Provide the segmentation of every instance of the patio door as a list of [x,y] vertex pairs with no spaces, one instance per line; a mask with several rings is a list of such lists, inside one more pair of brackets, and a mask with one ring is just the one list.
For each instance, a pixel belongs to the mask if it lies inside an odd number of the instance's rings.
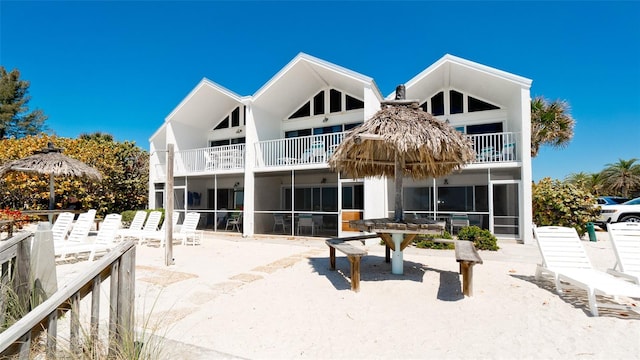
[[340,215],[341,231],[360,231],[348,225],[350,220],[359,220],[363,218],[364,208],[364,183],[361,181],[345,180],[341,182],[341,213]]
[[492,196],[491,219],[491,226],[495,235],[499,237],[508,238],[520,238],[520,216],[519,212],[520,206],[520,181],[495,181],[491,183]]

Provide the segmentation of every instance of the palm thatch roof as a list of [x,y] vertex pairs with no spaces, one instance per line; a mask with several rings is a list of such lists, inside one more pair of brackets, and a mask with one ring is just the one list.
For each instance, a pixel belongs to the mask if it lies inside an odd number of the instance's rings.
[[392,106],[383,104],[384,108],[380,110],[369,120],[352,130],[334,152],[328,162],[332,170],[343,172],[355,178],[366,177],[395,177],[396,155],[404,176],[420,179],[443,176],[460,169],[475,158],[471,142],[462,134],[418,107],[416,102],[405,100],[396,102]]
[[101,180],[102,176],[98,170],[80,161],[62,154],[60,148],[55,148],[50,146],[41,150],[30,156],[6,163],[0,167],[0,176],[4,176],[6,173],[14,171],[34,172],[56,176],[62,176],[83,177],[92,178],[97,180]]

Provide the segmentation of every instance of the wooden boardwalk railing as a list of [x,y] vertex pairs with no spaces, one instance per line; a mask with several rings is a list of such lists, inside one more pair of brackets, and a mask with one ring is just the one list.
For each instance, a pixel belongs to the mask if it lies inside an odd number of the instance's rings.
[[[129,241],[121,244],[90,266],[81,277],[76,278],[0,334],[0,358],[17,355],[18,359],[29,359],[31,343],[44,331],[46,331],[46,359],[56,359],[57,329],[57,320],[70,310],[70,320],[69,349],[72,353],[79,354],[84,350],[80,337],[79,306],[82,298],[91,293],[90,336],[89,344],[97,347],[99,343],[98,330],[100,307],[100,284],[110,277],[109,320],[109,354],[112,358],[116,349],[122,349],[126,337],[133,337],[133,329],[135,290],[135,242]],[[17,235],[0,245],[0,262],[2,266],[2,284],[13,282],[19,297],[28,303],[29,295],[29,245],[32,234],[24,232]],[[2,314],[5,308],[1,306]],[[97,349],[90,349],[93,353]],[[24,293],[26,287],[26,298]]]

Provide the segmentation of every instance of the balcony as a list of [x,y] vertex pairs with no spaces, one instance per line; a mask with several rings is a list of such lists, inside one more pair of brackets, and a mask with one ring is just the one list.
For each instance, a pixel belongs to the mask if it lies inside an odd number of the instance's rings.
[[314,165],[321,165],[325,166],[327,160],[333,153],[335,149],[341,142],[347,132],[336,133],[264,141],[256,143],[256,168],[263,168],[289,166]]
[[[263,141],[256,143],[256,156],[255,163],[256,169],[301,168],[326,167],[328,158],[332,155],[335,149],[341,142],[347,132],[336,133],[292,138]],[[193,149],[177,151],[174,160],[174,174],[178,176],[237,172],[243,172],[245,167],[245,144]],[[507,132],[503,133],[472,135],[467,135],[476,153],[476,158],[473,164],[491,164],[520,161],[522,149],[519,145],[519,133]],[[161,179],[165,177],[166,171],[166,164],[157,164],[156,169],[156,178]]]
[[[193,175],[224,172],[243,172],[245,163],[244,161],[245,149],[245,144],[231,145],[176,151],[174,158],[174,175],[178,176]],[[166,164],[162,163],[156,166],[156,178],[164,178],[166,175]]]
[[[256,168],[283,167],[317,165],[325,165],[327,160],[333,153],[335,149],[341,142],[347,132],[263,141],[256,143]],[[517,151],[518,137],[519,133],[508,132],[503,133],[468,135],[476,154],[475,164],[517,161],[521,159]]]

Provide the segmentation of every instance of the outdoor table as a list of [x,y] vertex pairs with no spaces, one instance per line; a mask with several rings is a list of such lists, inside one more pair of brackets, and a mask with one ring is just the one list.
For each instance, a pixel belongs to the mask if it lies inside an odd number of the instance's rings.
[[392,265],[392,274],[403,275],[403,251],[413,240],[417,235],[424,234],[442,234],[446,226],[446,222],[420,218],[398,222],[391,218],[380,218],[374,219],[354,220],[350,221],[350,226],[361,231],[375,233],[384,241],[387,248],[393,250]]

